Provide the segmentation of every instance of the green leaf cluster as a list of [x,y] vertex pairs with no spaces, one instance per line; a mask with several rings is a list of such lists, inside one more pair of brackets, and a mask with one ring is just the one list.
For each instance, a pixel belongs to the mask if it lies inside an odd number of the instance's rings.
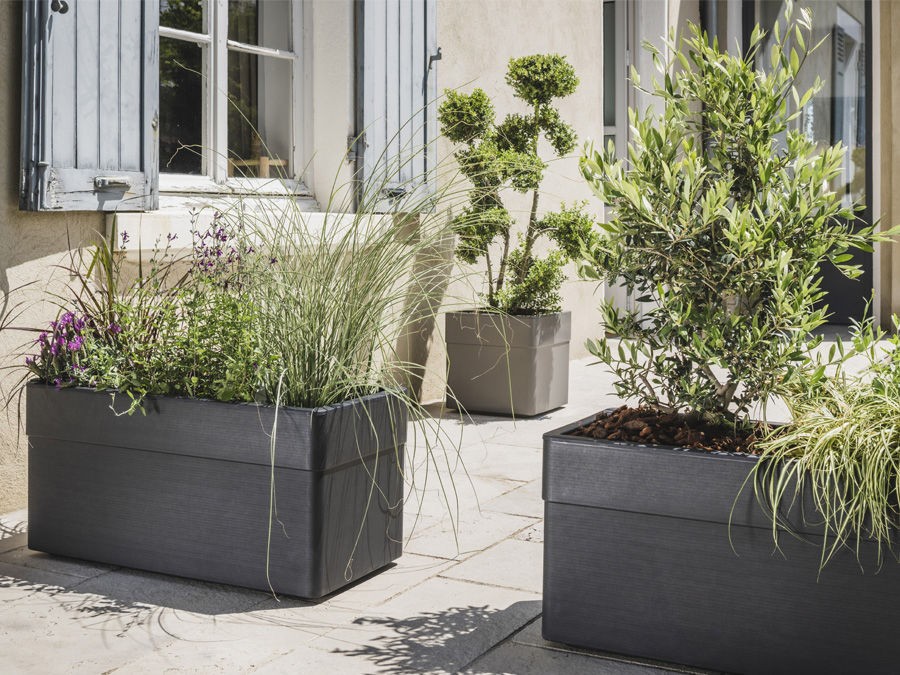
[[[574,151],[576,135],[571,126],[563,121],[552,101],[573,94],[578,84],[574,70],[565,57],[554,54],[538,54],[510,60],[506,80],[515,93],[530,109],[526,114],[511,113],[497,123],[493,103],[481,88],[468,94],[448,90],[438,112],[442,133],[458,146],[455,156],[461,171],[471,185],[467,207],[452,221],[458,240],[456,256],[470,265],[484,258],[487,267],[486,302],[489,307],[516,314],[535,314],[559,311],[561,306],[560,289],[565,277],[561,268],[579,253],[583,242],[592,238],[592,220],[584,213],[583,205],[563,206],[559,212],[538,216],[540,189],[547,165],[538,152],[540,139],[545,138],[558,158]],[[532,205],[524,234],[513,240],[515,220],[502,201],[503,190],[532,194]],[[534,253],[534,244],[540,236],[547,236],[559,246],[542,259]]]
[[811,16],[805,9],[795,21],[789,9],[783,26],[776,27],[767,70],[756,68],[764,35],[758,26],[752,33],[748,53],[742,58],[721,51],[695,25],[679,45],[670,37],[672,60],[665,64],[651,47],[661,78],[651,89],[661,103],[660,111],[629,111],[633,135],[625,161],[617,158],[612,147],[586,150],[581,162],[583,175],[614,215],[587,249],[580,270],[588,278],[621,284],[643,305],[641,311],[620,311],[607,301],[602,308],[607,328],[622,339],[616,348],[605,336],[589,342],[589,349],[614,371],[618,394],[661,409],[697,412],[716,422],[745,423],[752,407],[785,390],[794,378],[805,377],[812,331],[827,320],[820,265],[832,265],[851,279],[861,274],[849,251],[871,251],[871,241],[893,233],[875,235],[873,228],[854,225],[855,207],[846,205],[834,187],[840,183],[844,147],[819,147],[790,125],[821,85],[819,79],[809,91],[797,91],[795,78],[810,52]]
[[[798,504],[811,501],[817,512],[816,521],[803,523],[821,528],[820,570],[841,550],[855,551],[860,565],[873,564],[879,568],[886,553],[899,558],[896,535],[900,520],[900,343],[898,317],[893,316],[894,330],[889,336],[870,320],[854,327],[848,346],[838,340],[825,360],[820,358],[811,378],[797,381],[785,400],[793,422],[780,428],[762,443],[762,453],[747,484],[752,485],[758,501],[769,508],[776,547],[781,529],[796,531],[799,519],[777,505]],[[861,558],[862,544],[874,540],[877,552],[874,560]],[[851,357],[863,366],[850,375],[842,368]],[[837,364],[836,372],[828,374],[827,366]]]

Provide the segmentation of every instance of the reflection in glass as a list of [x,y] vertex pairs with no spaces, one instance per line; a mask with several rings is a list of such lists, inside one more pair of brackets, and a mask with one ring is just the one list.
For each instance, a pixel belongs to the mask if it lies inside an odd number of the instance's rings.
[[204,26],[204,0],[160,0],[160,13],[159,22],[162,26],[199,33],[205,33]]
[[[803,6],[812,10],[813,22],[812,44],[824,38],[822,46],[811,55],[799,74],[797,86],[800,91],[804,91],[811,86],[818,75],[824,82],[824,87],[804,107],[797,121],[797,128],[822,148],[840,142],[847,148],[843,174],[833,187],[844,196],[844,203],[848,206],[853,202],[866,203],[866,107],[865,2],[861,0],[849,0],[842,2],[807,0],[795,3],[795,16]],[[764,0],[759,3],[759,19],[763,28],[770,32],[770,36],[766,43],[763,62],[767,63],[771,41],[771,29],[776,19],[783,20],[784,4],[782,0]]]
[[201,73],[204,49],[193,43],[160,37],[160,84],[159,137],[160,171],[176,173],[201,174],[203,170],[201,152],[203,140],[202,117],[203,101]]
[[228,0],[228,39],[246,44],[284,50],[291,50],[290,37],[290,0]]
[[229,175],[260,177],[290,177],[292,169],[289,162],[291,151],[291,61],[264,57],[229,50],[229,88],[228,139]]

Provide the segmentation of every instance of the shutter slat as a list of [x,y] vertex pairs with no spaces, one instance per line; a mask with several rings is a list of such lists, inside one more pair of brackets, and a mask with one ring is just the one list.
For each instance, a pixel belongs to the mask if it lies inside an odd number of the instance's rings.
[[385,171],[391,178],[387,188],[428,189],[428,185],[416,186],[412,182],[422,180],[430,166],[426,150],[434,124],[428,121],[434,117],[435,73],[427,71],[428,56],[436,52],[435,0],[358,0],[363,18],[362,45],[356,46],[363,54],[361,113],[367,138],[363,161],[362,189],[368,191],[370,183],[383,185]]
[[23,24],[22,178],[20,182],[20,208],[31,210],[146,210],[158,207],[157,125],[158,111],[158,0],[68,0],[68,13],[53,12],[49,0],[36,0],[24,3]]
[[387,35],[385,57],[385,81],[386,105],[383,115],[384,136],[386,140],[385,157],[385,165],[392,184],[397,183],[396,166],[399,162],[400,146],[397,131],[397,123],[400,113],[400,75],[398,67],[400,60],[400,41],[402,32],[400,8],[400,0],[389,0],[387,4],[386,27]]
[[411,176],[422,176],[425,170],[424,153],[427,142],[425,116],[427,101],[426,94],[427,88],[423,89],[425,77],[425,65],[427,61],[426,44],[426,6],[425,2],[413,1],[411,5],[412,14],[411,18],[410,65],[412,77],[407,84],[410,110],[409,116],[410,152],[409,171]]
[[399,161],[399,181],[405,185],[414,178],[410,160],[414,150],[412,129],[416,122],[414,118],[413,100],[414,78],[412,46],[414,42],[413,33],[416,27],[413,21],[413,0],[399,0],[399,33],[397,42],[399,49],[399,69],[396,74],[399,93],[399,104],[396,118],[391,118],[393,135],[397,138],[398,147],[397,154]]
[[[99,168],[103,170],[114,170],[119,168],[120,122],[119,58],[123,46],[119,29],[119,16],[120,2],[103,2],[99,25],[99,112],[101,121],[99,152]],[[85,90],[83,95],[89,95],[93,93]],[[135,37],[124,34],[126,39]]]
[[81,92],[76,91],[76,111],[75,118],[77,126],[76,153],[76,168],[87,168],[99,166],[99,99],[89,93],[99,89],[98,49],[101,6],[100,0],[80,0],[72,5],[77,26],[76,33],[78,40],[76,60],[77,80]]
[[[141,112],[142,92],[141,70],[143,56],[140,49],[126,49],[124,45],[120,45],[120,83],[120,106],[119,117],[120,123],[119,168],[123,170],[141,170],[141,127],[144,123]],[[141,35],[142,25],[142,13],[140,4],[129,0],[123,0],[120,11],[121,27],[121,35]]]
[[77,117],[75,113],[77,72],[76,43],[76,31],[72,29],[77,13],[77,3],[71,3],[68,15],[53,14],[47,22],[49,37],[49,51],[47,61],[51,71],[48,80],[50,113],[47,120],[49,124],[47,137],[50,141],[50,152],[53,159],[53,166],[64,167],[76,167],[76,123]]

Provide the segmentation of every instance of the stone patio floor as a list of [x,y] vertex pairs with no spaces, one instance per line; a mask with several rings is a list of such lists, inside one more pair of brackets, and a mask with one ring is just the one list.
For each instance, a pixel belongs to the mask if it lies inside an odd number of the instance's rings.
[[622,657],[577,650],[541,639],[542,540],[541,433],[590,415],[617,402],[603,368],[583,361],[572,363],[569,405],[542,417],[517,420],[479,415],[463,423],[448,415],[442,423],[450,436],[462,433],[461,459],[437,457],[445,484],[451,474],[455,488],[439,489],[433,470],[424,486],[424,453],[420,447],[410,461],[418,466],[416,487],[407,500],[405,518],[408,540],[397,563],[317,603],[255,591],[50,556],[26,548],[27,511],[0,516],[0,673],[93,673],[511,673],[521,675],[560,673],[636,674],[693,671]]

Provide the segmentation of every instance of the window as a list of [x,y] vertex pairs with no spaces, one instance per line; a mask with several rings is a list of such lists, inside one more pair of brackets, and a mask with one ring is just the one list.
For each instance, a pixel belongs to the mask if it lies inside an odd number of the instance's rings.
[[[117,2],[66,2],[23,2],[20,209],[42,211],[146,212],[160,209],[160,192],[226,193],[243,186],[283,193],[275,177],[299,181],[307,158],[300,144],[306,128],[310,143],[335,148],[334,140],[313,137],[315,116],[332,117],[341,110],[352,138],[366,132],[351,158],[357,163],[354,180],[361,185],[382,166],[409,165],[414,175],[423,175],[434,163],[428,146],[433,139],[437,60],[435,0],[356,0],[351,4],[308,0],[121,0]],[[328,26],[315,53],[322,53],[323,44],[352,58],[345,71],[331,73],[336,88],[355,93],[355,111],[330,105],[329,100],[307,101],[301,59],[301,39],[301,19],[306,15],[309,26]],[[176,211],[195,198],[176,195],[165,200],[165,208]],[[309,197],[302,184],[288,184],[291,194]],[[301,105],[313,118],[301,119]]]
[[297,179],[299,123],[297,115],[301,102],[299,44],[300,3],[290,0],[160,0],[159,105],[159,158],[164,190],[177,187],[177,180],[167,180],[166,174],[204,176],[220,183],[233,178]]

